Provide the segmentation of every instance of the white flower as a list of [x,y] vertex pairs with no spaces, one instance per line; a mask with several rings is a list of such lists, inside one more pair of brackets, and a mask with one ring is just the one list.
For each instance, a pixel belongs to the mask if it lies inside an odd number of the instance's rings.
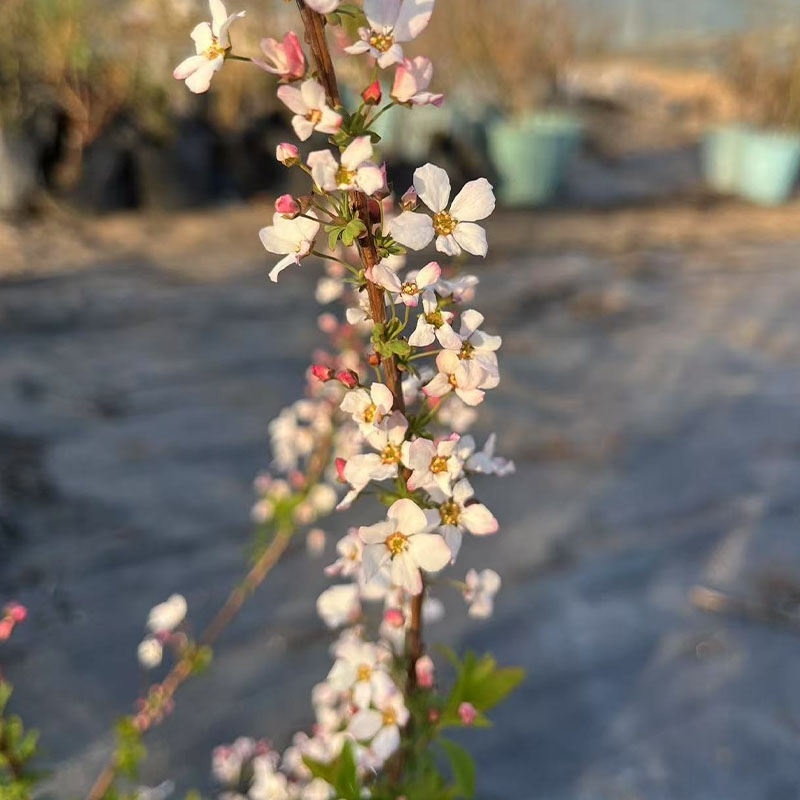
[[316,80],[310,79],[303,82],[298,90],[296,86],[284,85],[280,86],[277,91],[277,96],[295,115],[292,120],[292,125],[298,137],[301,141],[307,140],[315,130],[325,133],[334,134],[340,129],[343,117],[328,106],[324,88]]
[[147,626],[152,633],[172,632],[184,619],[187,612],[187,604],[185,598],[179,594],[173,594],[168,600],[153,607],[148,614]]
[[436,236],[436,249],[450,256],[459,256],[464,249],[471,254],[485,257],[488,250],[485,230],[474,222],[490,216],[496,206],[491,184],[484,178],[468,182],[457,195],[447,211],[451,190],[450,180],[444,170],[430,163],[415,170],[413,183],[420,199],[433,213],[433,218],[423,213],[405,211],[392,221],[389,229],[391,234],[399,243],[416,250],[424,249]]
[[371,271],[371,280],[378,285],[394,293],[397,299],[407,306],[414,307],[418,306],[420,295],[426,290],[433,286],[439,279],[441,275],[441,266],[434,261],[429,263],[416,273],[411,273],[405,281],[401,281],[398,275],[381,262],[373,267]]
[[[304,217],[289,219],[276,212],[273,217],[273,225],[261,229],[259,233],[262,244],[269,252],[280,255],[287,254],[270,270],[269,277],[273,282],[277,282],[278,276],[285,268],[294,263],[299,264],[303,258],[311,252],[320,224],[317,220]],[[314,217],[313,211],[308,211],[309,216]]]
[[401,460],[401,449],[408,427],[408,422],[401,412],[395,411],[374,428],[368,437],[368,443],[379,452],[351,456],[343,469],[343,477],[353,488],[338,505],[339,510],[346,509],[370,481],[380,481],[395,477],[398,473],[398,465]]
[[146,669],[152,669],[156,667],[161,663],[163,655],[163,648],[161,642],[157,639],[153,637],[146,637],[139,645],[137,651],[138,660],[142,667]]
[[306,0],[306,5],[313,9],[315,11],[322,14],[328,14],[336,10],[340,4],[340,0]]
[[413,471],[407,482],[408,489],[412,491],[422,489],[429,493],[439,493],[448,498],[452,492],[452,482],[461,474],[462,466],[455,453],[460,436],[454,435],[436,442],[422,438],[403,444],[403,464]]
[[465,530],[475,535],[482,536],[497,533],[499,526],[497,520],[485,505],[475,502],[469,502],[475,493],[468,479],[462,479],[454,486],[452,497],[440,505],[439,512],[442,526],[440,530],[452,553],[453,562],[456,558],[461,546],[462,534]]
[[359,587],[355,584],[341,584],[329,588],[320,595],[316,604],[317,612],[329,628],[336,628],[346,624],[351,624],[361,615],[361,607],[359,599]]
[[435,288],[436,293],[444,298],[451,298],[456,303],[471,302],[475,294],[475,288],[479,283],[479,278],[474,275],[462,275],[456,278],[450,279],[441,278]]
[[458,349],[461,345],[461,340],[450,325],[455,315],[451,312],[439,309],[436,295],[431,291],[425,291],[422,295],[422,313],[418,316],[415,330],[409,338],[409,344],[415,347],[424,347],[430,345],[436,340],[446,349]]
[[330,150],[315,151],[309,154],[307,162],[311,170],[313,180],[318,187],[327,192],[358,189],[371,196],[384,186],[384,177],[380,168],[372,161],[373,149],[369,136],[362,136],[354,139],[341,154],[341,166]]
[[398,749],[400,744],[400,729],[407,724],[410,714],[404,703],[402,693],[395,688],[374,698],[375,708],[362,709],[355,714],[348,727],[349,732],[359,741],[368,741],[370,751],[381,764]]
[[427,26],[434,8],[434,0],[364,0],[364,13],[371,28],[359,28],[360,41],[346,48],[345,51],[354,55],[368,53],[377,60],[378,65],[383,68],[402,62],[404,57],[401,43],[410,41],[417,37]]
[[450,551],[442,537],[437,534],[428,533],[429,525],[425,512],[410,499],[403,498],[392,504],[387,513],[387,521],[359,528],[359,536],[366,546],[363,555],[363,565],[367,580],[388,564],[392,582],[415,595],[423,591],[420,570],[434,572],[440,570],[450,561]]
[[314,778],[309,784],[302,789],[299,800],[332,800],[335,793],[333,787],[321,778]]
[[436,94],[426,91],[433,77],[433,65],[431,60],[422,56],[418,56],[412,60],[407,58],[397,68],[391,93],[392,98],[400,103],[408,103],[419,106],[430,104],[439,107],[443,100],[443,94]]
[[318,280],[315,290],[315,300],[322,305],[326,305],[340,298],[344,292],[345,285],[341,280],[333,277],[323,276]]
[[502,343],[501,337],[488,335],[478,329],[485,319],[477,310],[468,309],[461,313],[461,326],[458,336],[459,344],[453,347],[454,341],[444,346],[455,351],[462,360],[474,360],[484,372],[486,377],[478,386],[482,389],[488,389],[495,388],[499,383],[499,374],[496,353]]
[[369,390],[362,388],[357,388],[347,392],[340,405],[341,410],[351,414],[352,418],[359,426],[363,433],[367,434],[391,412],[393,403],[393,397],[391,391],[383,384],[376,382],[371,385]]
[[493,432],[488,438],[482,451],[476,450],[476,444],[472,436],[464,436],[459,443],[459,456],[465,463],[467,471],[483,474],[496,475],[502,477],[516,472],[514,462],[494,455],[496,443],[496,436]]
[[359,708],[368,707],[373,697],[391,690],[394,685],[386,670],[385,661],[389,654],[375,645],[368,643],[347,639],[336,646],[336,660],[328,675],[327,682],[339,692],[351,691],[354,704]]
[[277,770],[273,759],[268,756],[261,756],[254,759],[252,763],[253,769],[253,781],[248,793],[249,800],[291,800],[290,788],[287,777]]
[[359,573],[361,568],[363,544],[358,536],[357,529],[353,528],[337,542],[336,548],[339,555],[336,561],[325,569],[325,573],[330,576],[350,577]]
[[234,20],[245,16],[245,10],[229,16],[221,0],[209,0],[212,19],[211,23],[205,22],[198,24],[191,33],[191,37],[194,41],[197,55],[189,57],[176,67],[173,74],[176,79],[185,81],[187,87],[194,93],[202,93],[208,90],[213,75],[222,68],[227,53],[231,46],[228,31]]
[[485,393],[477,387],[485,378],[483,371],[476,361],[468,360],[462,360],[454,351],[446,350],[437,355],[436,366],[439,371],[429,383],[422,390],[425,395],[431,397],[442,397],[454,390],[458,397],[469,406],[479,405],[483,400]]
[[500,575],[491,569],[486,569],[479,573],[472,568],[466,575],[464,594],[465,601],[470,604],[469,615],[476,618],[487,618],[491,616],[493,611],[493,600],[501,586]]

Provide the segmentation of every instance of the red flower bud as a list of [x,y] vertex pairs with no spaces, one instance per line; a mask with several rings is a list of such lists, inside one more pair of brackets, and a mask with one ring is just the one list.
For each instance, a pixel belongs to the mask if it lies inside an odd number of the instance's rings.
[[284,194],[275,200],[275,208],[277,212],[285,216],[289,216],[293,217],[301,212],[301,206],[293,196],[289,194]]
[[345,483],[347,482],[344,476],[344,470],[346,466],[346,460],[342,458],[335,458],[335,466],[337,473],[338,478],[341,483]]
[[312,375],[319,380],[325,382],[333,380],[334,376],[334,371],[332,368],[321,365],[313,365],[311,368]]
[[375,105],[381,102],[382,96],[382,92],[380,83],[376,78],[362,93],[362,98],[367,105]]
[[384,613],[383,618],[386,623],[392,627],[399,628],[405,624],[405,617],[402,611],[396,608],[389,608]]
[[16,623],[22,623],[27,617],[28,612],[26,608],[20,604],[15,602],[13,602],[8,604],[5,610],[9,617]]
[[356,388],[359,384],[359,376],[352,370],[348,369],[340,371],[336,375],[336,379],[346,387],[350,389]]

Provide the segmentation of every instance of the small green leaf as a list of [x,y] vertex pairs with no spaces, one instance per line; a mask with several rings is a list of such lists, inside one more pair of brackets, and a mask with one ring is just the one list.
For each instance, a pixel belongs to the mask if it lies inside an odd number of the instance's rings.
[[449,760],[456,786],[459,795],[468,798],[474,797],[475,792],[476,770],[474,761],[470,753],[459,745],[447,739],[440,739],[439,741]]

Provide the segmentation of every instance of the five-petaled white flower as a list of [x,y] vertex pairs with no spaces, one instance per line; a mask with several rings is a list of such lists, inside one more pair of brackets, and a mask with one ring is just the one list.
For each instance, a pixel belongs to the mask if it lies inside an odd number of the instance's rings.
[[359,536],[365,544],[363,559],[365,575],[368,580],[383,568],[388,567],[392,582],[415,596],[422,591],[422,580],[420,570],[434,572],[443,568],[450,560],[451,554],[444,539],[438,534],[428,532],[430,525],[425,512],[410,499],[403,498],[392,504],[387,513],[387,520],[374,525],[359,528]]
[[191,33],[191,37],[194,41],[197,54],[186,59],[176,67],[173,74],[176,79],[185,81],[187,87],[194,93],[203,93],[208,90],[213,75],[222,68],[227,53],[231,46],[228,31],[234,20],[245,16],[246,12],[242,11],[229,16],[221,0],[209,0],[212,19],[211,23],[205,22],[198,24]]
[[436,249],[450,256],[459,256],[464,249],[471,254],[485,257],[488,250],[485,229],[474,223],[489,216],[495,208],[495,199],[491,185],[484,177],[468,182],[457,195],[448,209],[451,187],[447,173],[441,168],[429,163],[415,170],[413,183],[420,200],[434,213],[432,218],[424,213],[405,211],[390,222],[390,233],[399,243],[416,250],[424,249],[436,236]]
[[433,77],[433,65],[430,59],[423,56],[418,56],[413,59],[406,58],[397,68],[391,93],[391,98],[400,103],[407,103],[418,106],[431,104],[437,107],[441,105],[444,97],[442,94],[437,94],[426,91]]
[[360,617],[361,609],[359,594],[359,588],[357,584],[351,583],[331,586],[318,597],[316,607],[319,615],[328,627],[336,628],[346,624],[351,624]]
[[303,82],[299,88],[288,85],[283,85],[278,88],[277,96],[295,115],[292,119],[292,125],[295,132],[301,141],[307,140],[315,130],[325,133],[336,134],[342,125],[342,117],[327,104],[324,88],[316,80],[310,79]]
[[434,7],[435,0],[364,0],[364,12],[370,27],[359,28],[359,35],[361,40],[346,48],[346,52],[356,55],[368,52],[376,61],[382,69],[403,62],[404,57],[401,43],[413,40],[427,27]]
[[398,275],[382,262],[372,267],[371,278],[373,282],[395,294],[397,300],[410,307],[414,307],[418,305],[421,294],[432,286],[439,280],[441,273],[441,266],[434,261],[429,263],[417,272],[410,273],[405,281],[401,281]]
[[394,688],[387,692],[383,692],[373,699],[374,708],[362,709],[355,714],[348,727],[350,734],[358,740],[370,742],[369,749],[379,762],[383,764],[400,746],[400,729],[407,724],[410,714],[405,705],[402,694],[398,689]]
[[415,347],[424,347],[430,345],[436,340],[446,349],[458,350],[463,342],[450,325],[455,315],[451,312],[439,309],[437,297],[433,291],[425,291],[422,295],[422,310],[417,319],[416,328],[409,338],[409,344]]
[[475,569],[470,569],[466,576],[464,592],[464,598],[470,605],[468,615],[477,618],[487,618],[492,615],[494,598],[501,586],[501,579],[496,571],[489,569],[482,570],[479,574]]
[[368,434],[386,416],[391,412],[393,401],[392,393],[384,384],[376,382],[371,385],[369,390],[362,388],[356,388],[346,393],[340,405],[341,409],[347,413],[351,414],[352,418],[359,426],[363,433]]
[[309,154],[307,163],[311,170],[312,177],[316,185],[321,189],[328,192],[359,189],[368,195],[372,195],[384,186],[384,176],[380,168],[371,161],[373,150],[370,138],[366,135],[354,139],[341,154],[341,165],[329,150],[315,151]]
[[[320,224],[317,220],[299,216],[293,219],[288,218],[277,212],[273,217],[273,225],[261,229],[259,233],[262,244],[269,252],[280,255],[287,254],[273,268],[269,274],[271,280],[277,283],[278,276],[285,268],[294,263],[299,264],[301,260],[311,252]],[[308,215],[314,218],[314,212],[309,210]]]
[[452,552],[452,558],[454,562],[461,547],[463,531],[467,531],[479,537],[496,533],[499,527],[497,520],[485,505],[471,501],[475,492],[467,479],[463,478],[457,482],[453,488],[452,496],[438,507],[441,523],[440,530]]
[[478,387],[485,378],[483,370],[475,360],[462,360],[458,354],[450,350],[445,350],[437,355],[436,366],[439,371],[433,378],[422,390],[427,397],[441,397],[452,391],[465,403],[470,406],[477,406],[483,401],[485,393]]
[[462,472],[462,465],[456,454],[457,445],[460,438],[457,433],[436,442],[423,438],[416,439],[412,442],[405,442],[402,449],[404,465],[413,471],[407,481],[408,490],[413,491],[421,488],[430,494],[448,497],[452,494],[452,483]]
[[389,652],[373,644],[352,638],[347,638],[338,642],[335,649],[336,659],[327,677],[328,683],[339,692],[351,692],[354,705],[359,708],[368,707],[373,697],[392,690],[394,685],[386,670],[386,661],[390,656]]
[[496,353],[502,343],[501,337],[489,335],[478,329],[485,319],[479,311],[467,309],[460,316],[461,325],[458,336],[459,342],[454,347],[455,341],[444,345],[446,349],[455,351],[461,360],[473,360],[479,365],[486,375],[479,385],[480,389],[493,389],[499,384],[499,374]]

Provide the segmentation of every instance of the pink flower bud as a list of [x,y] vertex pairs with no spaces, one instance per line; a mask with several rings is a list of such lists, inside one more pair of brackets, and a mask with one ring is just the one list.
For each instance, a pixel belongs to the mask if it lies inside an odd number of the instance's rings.
[[277,75],[287,81],[299,80],[304,77],[306,69],[306,61],[301,45],[295,32],[289,31],[281,42],[268,38],[262,39],[260,45],[266,59],[252,59],[253,63],[270,73]]
[[383,617],[384,622],[390,626],[396,628],[404,627],[405,621],[405,617],[402,611],[397,608],[390,608],[385,611]]
[[5,610],[8,615],[16,623],[20,623],[26,620],[28,613],[26,608],[20,604],[15,602],[11,602],[7,606]]
[[437,723],[442,715],[438,709],[430,709],[428,715],[428,721],[433,724]]
[[321,365],[313,365],[311,368],[311,372],[314,377],[321,381],[326,382],[334,379],[334,371],[332,368]]
[[426,689],[432,688],[434,684],[435,670],[434,664],[429,655],[424,655],[416,661],[415,668],[417,683],[419,687]]
[[477,712],[473,705],[467,702],[462,702],[458,709],[458,715],[463,725],[467,726],[471,726],[474,722],[477,716]]
[[347,463],[345,459],[341,458],[335,458],[335,466],[337,473],[338,478],[341,483],[347,483],[344,474],[344,470]]
[[285,216],[293,217],[300,213],[301,209],[299,204],[291,194],[284,194],[275,200],[275,208],[277,212]]
[[292,166],[299,163],[299,149],[294,145],[290,143],[282,143],[277,146],[276,153],[276,157],[278,161],[288,167]]
[[11,618],[7,617],[0,621],[0,641],[4,641],[10,638],[14,628],[15,623]]
[[418,195],[414,187],[412,186],[402,195],[400,203],[401,207],[404,211],[413,211],[417,208],[419,201]]
[[336,379],[346,387],[350,389],[356,388],[359,384],[359,376],[352,370],[347,369],[341,371],[336,374]]
[[382,96],[382,92],[380,83],[376,78],[362,93],[362,98],[367,105],[375,105],[381,102]]
[[322,332],[330,335],[336,332],[339,326],[336,316],[330,313],[324,313],[319,316],[317,321],[319,328]]
[[299,470],[292,470],[288,476],[289,482],[293,489],[300,490],[306,485],[306,476]]

